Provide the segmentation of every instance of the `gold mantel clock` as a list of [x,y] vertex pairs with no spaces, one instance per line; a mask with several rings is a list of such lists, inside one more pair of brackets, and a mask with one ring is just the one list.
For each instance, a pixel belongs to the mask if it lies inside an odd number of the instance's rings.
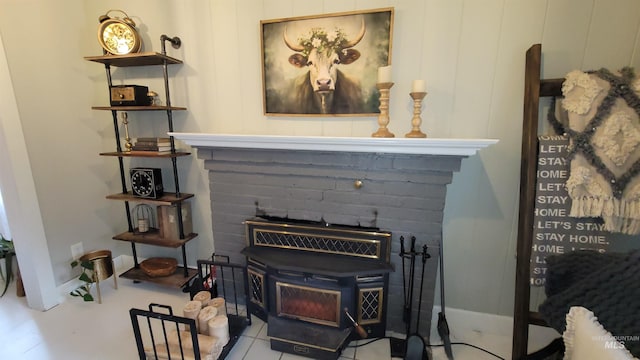
[[[135,22],[122,10],[109,10],[106,14],[99,17],[98,36],[99,43],[106,52],[115,55],[123,55],[137,52],[141,49],[142,42],[141,38],[137,31]],[[122,13],[125,18],[111,17],[108,14],[115,11]]]

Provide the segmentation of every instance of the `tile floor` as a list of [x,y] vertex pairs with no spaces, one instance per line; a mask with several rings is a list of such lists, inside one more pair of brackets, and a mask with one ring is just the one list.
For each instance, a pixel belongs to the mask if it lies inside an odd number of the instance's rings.
[[[27,307],[25,298],[15,297],[15,284],[10,287],[6,295],[0,299],[0,359],[40,360],[111,359],[125,360],[138,358],[128,311],[133,307],[146,309],[149,303],[157,303],[169,305],[180,310],[188,299],[188,294],[151,284],[135,284],[131,281],[119,278],[117,291],[110,278],[101,284],[103,303],[86,303],[78,299],[63,295],[64,301],[49,311],[41,312]],[[270,350],[267,325],[253,316],[251,327],[247,329],[227,358],[231,360],[288,360],[305,358]],[[478,331],[459,331],[451,340],[466,342],[482,347],[506,359],[510,359],[511,338]],[[388,340],[384,339],[361,347],[348,347],[343,351],[341,360],[348,359],[366,360],[391,359]],[[468,359],[479,360],[497,358],[467,346],[453,345],[454,358],[460,360]],[[443,348],[435,347],[432,354],[432,359],[446,359]],[[432,335],[432,343],[442,343],[437,335]]]

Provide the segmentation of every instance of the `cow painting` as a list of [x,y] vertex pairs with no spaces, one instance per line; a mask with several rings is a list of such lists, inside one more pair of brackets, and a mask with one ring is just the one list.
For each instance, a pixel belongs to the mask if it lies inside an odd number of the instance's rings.
[[389,64],[391,49],[391,32],[393,20],[393,9],[389,8],[372,10],[359,13],[326,14],[322,16],[267,20],[261,21],[264,109],[265,115],[286,116],[371,116],[379,113],[379,92],[376,87],[377,68]]
[[360,30],[354,38],[348,40],[340,29],[328,31],[322,28],[315,28],[311,29],[309,36],[295,41],[289,39],[285,28],[283,39],[288,48],[296,52],[288,58],[289,63],[295,67],[308,69],[305,73],[297,78],[292,89],[293,95],[290,104],[292,112],[329,114],[352,113],[362,113],[364,103],[359,82],[350,78],[341,71],[339,67],[351,64],[360,58],[361,54],[358,50],[352,48],[360,42],[364,36],[367,29],[363,19]]

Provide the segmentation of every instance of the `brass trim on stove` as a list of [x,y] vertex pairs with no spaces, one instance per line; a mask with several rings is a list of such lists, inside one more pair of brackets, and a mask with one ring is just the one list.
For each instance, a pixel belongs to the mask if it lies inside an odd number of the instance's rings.
[[265,290],[265,275],[249,268],[247,268],[247,273],[249,284],[253,289],[253,282],[251,276],[253,275],[260,279],[260,291],[262,295],[262,301],[256,300],[253,295],[255,292],[251,291],[250,301],[258,305],[264,309],[265,307],[265,299],[266,295]]
[[[370,288],[363,288],[359,289],[358,294],[358,320],[357,322],[361,325],[380,323],[382,319],[382,311],[383,307],[384,295],[383,287],[372,287]],[[363,319],[363,311],[362,311],[364,304],[363,292],[378,292],[377,318]]]
[[305,274],[301,272],[297,272],[282,270],[277,270],[277,272],[279,275],[283,275],[291,277],[302,278],[306,276]]
[[[332,236],[325,234],[312,234],[300,232],[281,231],[266,229],[254,228],[253,231],[254,246],[287,249],[292,249],[317,253],[321,253],[345,255],[356,257],[374,259],[379,259],[381,255],[381,241],[377,240],[359,239],[337,236]],[[360,254],[352,252],[340,251],[333,251],[317,248],[308,248],[296,246],[261,243],[258,236],[256,236],[260,233],[265,233],[282,235],[287,236],[311,236],[329,240],[349,242],[355,243],[372,244],[375,246],[375,254]]]
[[[341,311],[340,309],[341,305],[341,292],[336,290],[320,289],[320,288],[305,286],[290,284],[276,281],[276,311],[277,315],[282,317],[300,320],[322,325],[326,325],[336,327],[340,327]],[[281,290],[283,288],[294,288],[319,293],[327,293],[336,296],[336,307],[335,312],[337,321],[335,322],[302,316],[294,314],[290,314],[283,311],[282,307]]]
[[[260,221],[250,220],[246,220],[244,223],[247,225],[280,226],[278,227],[318,230],[319,227],[310,226],[290,223],[283,223]],[[335,228],[327,227],[333,231],[337,231],[347,233],[358,234],[372,236],[377,236],[390,238],[392,234],[385,232],[381,232],[373,230],[360,230],[335,227]]]
[[329,348],[310,344],[306,344],[301,342],[294,341],[289,339],[285,339],[271,336],[268,338],[283,342],[306,347],[318,349],[325,351],[329,351],[333,352],[337,351],[339,347],[333,348]]
[[249,264],[256,265],[264,269],[266,268],[266,264],[263,263],[252,258],[248,258],[247,260]]

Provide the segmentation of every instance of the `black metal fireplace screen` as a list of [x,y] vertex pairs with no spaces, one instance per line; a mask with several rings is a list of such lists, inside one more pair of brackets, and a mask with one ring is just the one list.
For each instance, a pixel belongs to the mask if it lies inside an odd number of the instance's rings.
[[[320,338],[330,338],[330,332],[349,333],[353,323],[344,312],[351,314],[370,336],[383,337],[386,329],[386,299],[388,287],[388,273],[394,270],[390,260],[391,233],[376,229],[330,225],[319,223],[255,218],[246,221],[247,247],[242,251],[248,260],[248,274],[250,290],[250,312],[267,322],[272,341],[287,342],[286,336],[279,333],[277,327],[308,329],[321,333]],[[311,347],[328,348],[327,344],[300,343],[298,339],[293,340],[292,352],[302,355]],[[278,350],[287,351],[279,342]]]

